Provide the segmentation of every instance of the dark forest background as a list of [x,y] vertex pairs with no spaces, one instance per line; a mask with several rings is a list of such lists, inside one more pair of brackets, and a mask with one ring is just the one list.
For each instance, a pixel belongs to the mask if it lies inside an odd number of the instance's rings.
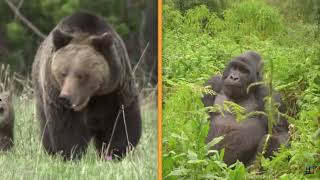
[[[89,0],[70,0],[66,1],[62,0],[2,0],[0,3],[0,64],[9,64],[11,71],[28,77],[30,73],[33,60],[37,49],[42,41],[44,36],[48,35],[58,22],[64,17],[71,14],[76,11],[81,10],[85,10],[98,15],[104,16],[107,20],[121,36],[125,42],[131,62],[133,66],[140,60],[136,75],[143,87],[156,85],[157,79],[157,4],[156,0],[149,1],[145,0],[97,0],[93,1]],[[11,3],[18,10],[21,15],[17,15],[9,5]],[[29,24],[22,20],[24,17],[31,23],[40,31],[38,32]]]

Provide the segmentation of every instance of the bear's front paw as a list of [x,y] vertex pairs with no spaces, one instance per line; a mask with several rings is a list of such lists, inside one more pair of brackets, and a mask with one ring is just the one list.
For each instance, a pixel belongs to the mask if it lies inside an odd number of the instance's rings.
[[105,155],[105,158],[104,159],[108,161],[112,161],[113,157],[112,159],[112,155]]

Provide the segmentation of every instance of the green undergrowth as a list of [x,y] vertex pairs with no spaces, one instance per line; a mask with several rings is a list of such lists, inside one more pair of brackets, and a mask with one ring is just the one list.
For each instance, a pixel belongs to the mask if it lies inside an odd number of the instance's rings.
[[[263,1],[242,0],[231,5],[223,11],[222,16],[210,10],[204,5],[199,5],[182,12],[170,2],[163,6],[163,77],[164,85],[163,130],[163,178],[168,179],[301,179],[320,177],[320,169],[316,174],[306,175],[306,167],[320,167],[320,141],[315,132],[320,128],[320,52],[319,25],[301,21],[287,22],[284,16],[275,7],[268,5]],[[266,80],[273,79],[273,88],[279,91],[287,108],[286,114],[289,116],[291,139],[290,147],[282,147],[273,159],[260,159],[261,169],[259,173],[255,170],[246,169],[241,163],[237,163],[231,167],[227,167],[222,160],[223,152],[211,152],[204,142],[209,128],[208,115],[201,101],[202,93],[209,90],[201,86],[212,75],[222,73],[226,64],[231,58],[249,50],[253,50],[259,53],[264,60],[264,75]],[[209,152],[215,154],[211,157],[206,156]],[[271,70],[271,59],[273,63],[273,74]]]

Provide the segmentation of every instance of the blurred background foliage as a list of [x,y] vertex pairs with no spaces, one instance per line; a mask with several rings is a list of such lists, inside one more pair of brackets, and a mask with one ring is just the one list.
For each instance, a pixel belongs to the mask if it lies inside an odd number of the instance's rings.
[[[20,13],[40,30],[43,34],[47,35],[63,17],[69,15],[78,10],[85,10],[98,15],[104,16],[107,20],[124,39],[132,64],[136,64],[143,52],[149,42],[146,52],[141,61],[141,65],[138,70],[138,77],[142,79],[143,83],[148,83],[155,84],[157,77],[157,4],[156,0],[149,1],[143,0],[97,0],[93,1],[89,0],[70,0],[66,1],[60,0],[6,0],[11,2],[17,7]],[[21,74],[26,75],[30,73],[33,60],[37,49],[43,38],[37,35],[30,28],[20,21],[20,19],[9,7],[5,0],[0,1],[0,64],[9,64],[12,70]]]

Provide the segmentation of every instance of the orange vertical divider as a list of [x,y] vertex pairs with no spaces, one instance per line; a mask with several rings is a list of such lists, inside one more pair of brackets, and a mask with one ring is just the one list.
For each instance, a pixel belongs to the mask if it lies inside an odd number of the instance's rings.
[[162,0],[158,0],[158,180],[162,180]]

